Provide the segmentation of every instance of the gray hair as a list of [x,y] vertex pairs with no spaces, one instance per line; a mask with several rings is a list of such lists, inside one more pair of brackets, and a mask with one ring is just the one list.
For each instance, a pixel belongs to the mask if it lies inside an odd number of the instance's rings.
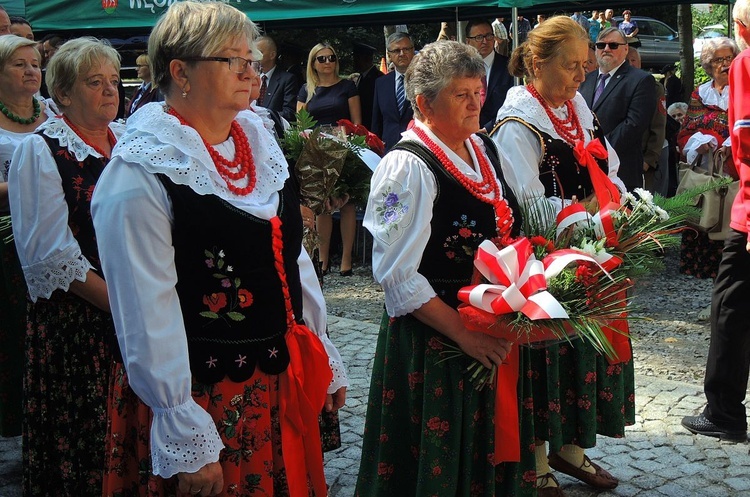
[[482,58],[474,47],[454,41],[441,40],[428,44],[417,54],[407,70],[405,76],[406,95],[411,103],[416,117],[421,119],[424,117],[416,104],[416,95],[423,95],[429,102],[433,102],[444,89],[456,78],[472,78],[485,76],[486,70]]
[[407,39],[412,42],[411,36],[407,33],[397,31],[388,36],[386,43],[386,50],[392,44],[400,41],[403,39]]
[[733,8],[733,18],[742,21],[746,26],[750,27],[750,1],[746,0],[737,0]]
[[154,86],[162,88],[164,94],[168,95],[171,89],[172,79],[170,72],[170,64],[172,60],[198,56],[210,56],[221,50],[232,39],[245,37],[253,52],[253,57],[258,59],[259,52],[254,47],[253,41],[258,35],[258,28],[246,15],[237,9],[221,2],[212,2],[202,3],[194,1],[182,1],[172,4],[156,23],[149,38],[148,53],[151,66]]
[[63,107],[60,101],[60,95],[68,94],[72,89],[81,74],[85,74],[93,68],[105,62],[111,63],[119,74],[120,68],[120,55],[106,40],[102,40],[92,37],[82,37],[66,41],[50,60],[46,72],[46,82],[49,94],[58,106]]
[[610,27],[602,30],[599,34],[597,38],[597,42],[603,39],[613,33],[618,33],[621,37],[623,43],[627,43],[627,39],[624,32],[615,27]]
[[700,64],[704,71],[710,76],[713,74],[711,62],[718,50],[725,49],[730,49],[735,57],[739,54],[739,49],[736,43],[728,37],[721,37],[706,39],[702,47],[700,58]]
[[671,116],[672,112],[675,111],[681,111],[686,114],[688,108],[688,104],[684,102],[675,102],[670,105],[667,110],[667,113]]
[[36,48],[37,42],[18,36],[7,35],[5,36],[0,36],[0,68],[4,67],[11,58],[17,49],[28,46],[33,47],[40,61],[41,61],[41,56]]

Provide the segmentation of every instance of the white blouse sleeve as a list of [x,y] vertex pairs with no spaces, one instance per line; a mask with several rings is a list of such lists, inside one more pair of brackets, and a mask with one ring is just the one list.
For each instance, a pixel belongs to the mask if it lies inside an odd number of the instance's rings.
[[57,288],[66,291],[74,280],[85,281],[87,272],[93,268],[89,261],[82,255],[80,247],[68,225],[68,206],[65,200],[61,178],[50,150],[43,138],[37,135],[30,135],[21,142],[13,156],[9,173],[9,198],[12,214],[14,238],[31,299],[35,302],[40,297],[48,299]]
[[306,324],[321,340],[329,357],[329,365],[334,375],[326,393],[332,394],[342,387],[349,387],[349,382],[343,361],[338,351],[329,338],[327,332],[327,315],[326,306],[321,288],[311,260],[303,246],[298,260],[303,294],[303,318]]
[[151,432],[151,455],[154,474],[167,478],[179,472],[194,472],[209,463],[217,461],[223,445],[211,416],[194,401],[191,395],[191,376],[188,357],[188,347],[179,301],[175,287],[177,278],[171,237],[172,219],[170,202],[167,193],[155,175],[149,174],[139,167],[114,158],[99,180],[92,202],[92,212],[115,325],[119,343],[131,388],[154,411]]
[[519,122],[510,120],[504,123],[492,137],[496,145],[507,157],[510,161],[501,161],[502,170],[506,180],[521,205],[526,209],[538,202],[546,202],[554,208],[555,212],[559,212],[562,208],[562,199],[555,197],[545,198],[545,189],[539,178],[539,167],[542,157],[542,150],[539,136]]
[[386,310],[389,316],[397,317],[407,314],[417,309],[437,295],[425,277],[417,272],[422,256],[431,233],[432,206],[437,194],[436,179],[414,154],[399,150],[388,153],[378,166],[371,181],[371,190],[363,223],[373,236],[373,273],[375,278],[384,288]]

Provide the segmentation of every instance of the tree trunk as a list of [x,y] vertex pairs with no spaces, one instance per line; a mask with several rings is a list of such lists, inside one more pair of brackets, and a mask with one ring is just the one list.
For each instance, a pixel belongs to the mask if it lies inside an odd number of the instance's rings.
[[681,48],[680,64],[681,70],[681,78],[684,90],[684,101],[688,103],[691,94],[695,86],[694,80],[695,70],[695,62],[693,56],[693,46],[692,13],[690,4],[680,4],[678,7],[678,31]]

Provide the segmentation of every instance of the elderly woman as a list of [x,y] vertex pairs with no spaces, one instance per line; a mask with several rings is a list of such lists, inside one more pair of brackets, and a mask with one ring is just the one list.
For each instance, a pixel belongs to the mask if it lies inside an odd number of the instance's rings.
[[[739,52],[737,44],[726,36],[707,40],[701,53],[701,65],[712,80],[698,86],[692,93],[685,118],[677,139],[680,152],[689,163],[693,163],[699,155],[703,167],[708,167],[713,155],[717,148],[729,145],[728,107],[729,98],[728,74],[731,63]],[[715,278],[723,249],[723,242],[710,240],[707,234],[685,229],[682,236],[682,244],[680,254],[680,272],[700,278]],[[736,178],[737,174],[732,164],[729,160],[723,167],[724,172]],[[708,308],[698,318],[708,319]]]
[[142,54],[136,58],[137,75],[142,81],[141,85],[137,88],[130,100],[129,105],[127,109],[126,116],[130,116],[137,110],[146,104],[152,102],[164,101],[164,98],[160,91],[153,85],[148,55]]
[[[356,493],[360,496],[494,495],[534,492],[533,478],[522,470],[533,468],[533,439],[522,421],[521,447],[503,447],[508,441],[495,438],[495,389],[471,392],[470,379],[464,372],[468,359],[445,360],[440,351],[450,344],[488,367],[502,364],[512,347],[506,340],[467,331],[457,313],[457,291],[472,280],[474,252],[482,240],[516,236],[520,221],[514,196],[502,177],[497,150],[486,136],[478,134],[484,66],[482,59],[474,48],[453,41],[439,41],[425,46],[406,70],[407,97],[415,111],[415,126],[404,134],[403,140],[385,156],[374,173],[364,223],[373,236],[373,274],[385,290],[385,305],[370,388],[361,463]],[[520,450],[522,464],[503,464],[494,456],[506,448]]]
[[100,495],[107,413],[106,404],[112,359],[109,346],[115,340],[107,290],[101,275],[98,250],[90,213],[91,194],[111,155],[120,128],[111,123],[117,113],[120,58],[113,48],[93,38],[81,38],[67,42],[58,52],[47,68],[47,83],[49,91],[62,113],[61,117],[49,119],[19,145],[12,159],[9,178],[9,190],[15,242],[27,285],[30,301],[25,349],[27,361],[24,383],[23,477],[24,495]]
[[[34,96],[39,90],[41,82],[40,57],[33,41],[16,36],[2,36],[0,40],[0,116],[0,216],[9,214],[7,175],[13,154],[19,143],[49,117],[53,114],[46,104],[37,100]],[[0,436],[15,436],[21,434],[21,401],[23,358],[23,340],[26,324],[26,291],[15,248],[12,243],[6,245],[0,237],[0,325],[0,381]]]
[[[511,188],[528,209],[560,209],[574,198],[586,201],[595,195],[589,169],[581,166],[573,150],[579,144],[601,147],[608,159],[596,159],[598,166],[621,192],[626,189],[617,176],[619,161],[584,99],[576,90],[584,80],[588,53],[588,37],[579,25],[567,17],[558,16],[550,19],[529,34],[528,40],[512,53],[509,69],[514,76],[526,78],[527,85],[512,88],[498,114],[498,123],[491,136],[496,143],[502,145],[509,158],[503,169]],[[566,343],[532,351],[534,386],[535,431],[539,441],[537,447],[537,481],[540,496],[563,496],[549,467],[573,476],[599,489],[614,488],[619,482],[584,454],[583,448],[596,446],[596,434],[617,437],[624,437],[624,427],[634,422],[634,381],[632,360],[612,366],[586,342],[574,339],[575,346]],[[549,441],[549,461],[547,460],[544,441]]]
[[302,220],[282,152],[255,112],[247,111],[254,71],[251,63],[261,55],[252,45],[258,30],[243,12],[222,3],[179,2],[172,5],[153,28],[148,45],[155,84],[164,91],[165,103],[150,103],[131,116],[110,168],[93,196],[94,217],[123,363],[117,366],[110,408],[111,426],[107,442],[109,458],[105,472],[104,495],[173,495],[177,492],[203,495],[326,495],[317,415],[325,407],[330,411],[343,406],[347,381],[339,355],[326,336],[325,306],[312,264],[301,247]]
[[[328,43],[319,43],[311,49],[308,59],[306,84],[301,87],[298,96],[297,111],[305,108],[320,125],[335,125],[340,119],[347,119],[356,124],[362,124],[361,104],[356,85],[350,80],[341,78],[339,74],[339,63],[335,50]],[[356,207],[354,202],[347,202],[347,199],[331,199],[335,207],[340,207],[340,225],[342,244],[342,253],[340,271],[341,276],[350,276],[352,272],[352,253],[356,231]],[[316,223],[320,241],[320,261],[323,274],[328,272],[330,262],[329,257],[332,228],[332,215],[328,213],[317,216]]]

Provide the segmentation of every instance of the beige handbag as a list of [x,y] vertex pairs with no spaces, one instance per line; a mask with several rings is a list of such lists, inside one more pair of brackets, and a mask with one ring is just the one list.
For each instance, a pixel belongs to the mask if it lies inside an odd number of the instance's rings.
[[[731,183],[708,191],[696,197],[695,206],[701,209],[701,214],[699,219],[689,224],[698,230],[707,233],[711,240],[725,240],[731,231],[729,225],[731,218],[731,209],[733,201],[739,190],[739,180]],[[691,165],[681,161],[679,174],[680,182],[677,188],[677,194],[727,176],[722,171],[725,158],[720,149],[709,155],[709,171],[700,167],[701,155],[697,156],[696,160]]]

